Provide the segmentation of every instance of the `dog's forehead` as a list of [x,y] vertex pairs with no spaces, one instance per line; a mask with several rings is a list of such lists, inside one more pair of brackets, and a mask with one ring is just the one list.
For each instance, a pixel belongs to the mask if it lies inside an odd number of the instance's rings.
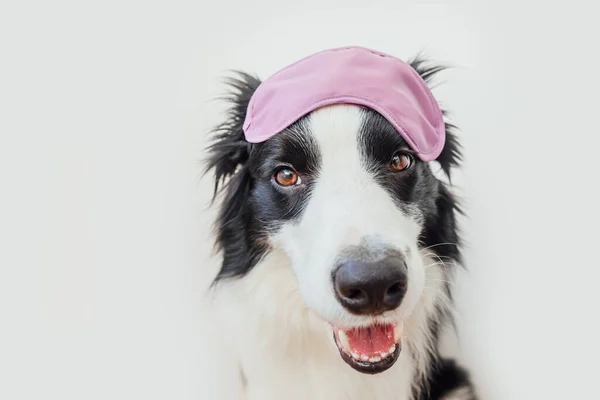
[[315,139],[324,164],[333,163],[342,163],[348,166],[353,162],[359,160],[358,139],[360,135],[364,117],[361,108],[356,106],[344,105],[337,105],[320,109],[313,112],[310,116],[308,122],[311,134]]
[[379,158],[383,154],[388,156],[397,149],[402,148],[409,149],[408,145],[393,126],[379,113],[366,107],[351,105],[334,105],[317,110],[311,113],[303,122],[304,129],[294,129],[293,134],[298,141],[306,140],[312,143],[316,150],[323,158],[337,162],[358,161],[373,158]]
[[361,174],[375,162],[389,159],[397,149],[409,149],[408,145],[388,121],[376,111],[362,106],[352,105],[332,105],[313,111],[277,135],[260,144],[255,145],[258,149],[252,157],[260,162],[260,168],[263,174],[267,175],[280,164],[289,164],[301,172],[327,174]]

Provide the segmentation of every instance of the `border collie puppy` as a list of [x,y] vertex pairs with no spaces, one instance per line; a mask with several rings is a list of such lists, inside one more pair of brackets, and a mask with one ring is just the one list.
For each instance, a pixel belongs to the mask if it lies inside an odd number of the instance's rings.
[[[212,287],[225,341],[240,363],[235,378],[242,382],[246,400],[329,399],[397,399],[401,400],[450,399],[476,399],[475,392],[466,371],[453,360],[440,354],[440,336],[443,328],[451,325],[453,270],[460,261],[460,242],[455,219],[460,210],[449,185],[451,170],[459,165],[461,154],[454,127],[439,115],[445,140],[435,160],[423,161],[387,117],[364,104],[331,104],[311,110],[274,135],[262,141],[249,141],[244,132],[252,98],[262,83],[252,75],[241,73],[230,80],[229,109],[225,121],[214,130],[207,170],[214,173],[219,212],[216,224],[216,240],[222,263]],[[416,58],[406,64],[425,87],[442,68]],[[435,161],[448,179],[440,180],[433,172]]]

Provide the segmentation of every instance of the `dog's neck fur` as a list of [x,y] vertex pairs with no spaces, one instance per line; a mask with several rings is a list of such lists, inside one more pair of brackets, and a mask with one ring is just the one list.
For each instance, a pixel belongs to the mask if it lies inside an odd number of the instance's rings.
[[236,332],[226,342],[233,343],[246,383],[245,392],[247,399],[281,399],[284,392],[287,399],[354,399],[377,398],[412,399],[419,392],[422,379],[428,372],[431,355],[437,353],[437,344],[429,331],[430,322],[445,313],[449,303],[444,295],[443,283],[447,278],[441,265],[431,252],[424,256],[427,274],[426,285],[420,302],[410,317],[406,320],[401,354],[396,364],[387,371],[377,375],[365,375],[351,369],[341,358],[332,340],[332,328],[303,304],[288,258],[284,253],[274,248],[244,279],[227,280],[228,289],[220,292],[216,286],[216,299],[225,328],[223,332]]

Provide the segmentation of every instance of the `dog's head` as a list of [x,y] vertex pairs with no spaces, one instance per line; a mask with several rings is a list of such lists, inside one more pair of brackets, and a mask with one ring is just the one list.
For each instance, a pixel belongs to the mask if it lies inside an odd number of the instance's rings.
[[[248,102],[261,81],[249,75],[242,74],[231,82],[231,107],[226,121],[216,129],[208,167],[216,172],[215,195],[224,181],[224,195],[217,224],[217,242],[223,254],[223,263],[216,280],[238,279],[249,273],[265,255],[276,249],[284,253],[289,260],[303,300],[310,309],[330,324],[342,358],[355,369],[368,373],[382,372],[397,360],[401,347],[403,322],[409,317],[423,297],[428,266],[423,256],[424,248],[445,259],[458,260],[455,214],[456,205],[445,184],[434,175],[431,164],[420,160],[388,121],[372,109],[351,105],[336,105],[317,109],[263,143],[251,144],[245,140],[242,129]],[[459,147],[451,125],[446,124],[446,145],[436,161],[447,176],[460,159]],[[439,69],[417,59],[409,63],[427,82]]]

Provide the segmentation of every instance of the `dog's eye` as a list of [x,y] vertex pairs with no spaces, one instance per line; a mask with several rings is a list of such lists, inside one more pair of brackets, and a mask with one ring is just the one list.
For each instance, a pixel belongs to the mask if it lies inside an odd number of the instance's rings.
[[397,172],[405,171],[411,167],[413,163],[413,158],[408,154],[399,152],[394,155],[390,164],[392,171]]
[[301,180],[296,171],[291,168],[287,167],[283,167],[276,172],[274,176],[274,179],[279,186],[288,187],[300,184]]

